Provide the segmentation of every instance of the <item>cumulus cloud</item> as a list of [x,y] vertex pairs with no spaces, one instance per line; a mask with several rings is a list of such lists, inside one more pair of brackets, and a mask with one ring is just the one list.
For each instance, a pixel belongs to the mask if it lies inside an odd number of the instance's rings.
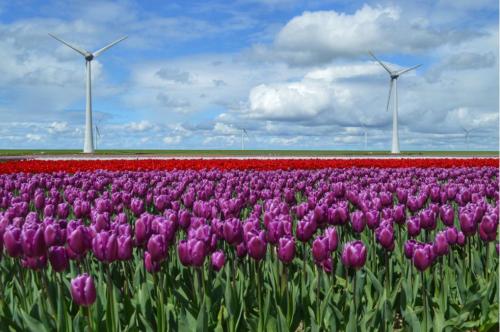
[[407,53],[428,50],[439,46],[444,43],[456,43],[469,37],[471,33],[460,32],[450,29],[437,29],[433,27],[423,18],[410,16],[397,7],[370,6],[365,4],[351,15],[333,10],[327,11],[307,11],[289,21],[278,33],[271,48],[259,44],[254,50],[257,56],[266,58],[273,57],[282,59],[293,65],[308,65],[325,63],[337,58],[346,58],[364,56],[368,50],[385,53],[394,51]]
[[330,91],[320,84],[308,81],[268,85],[264,84],[254,87],[249,93],[250,110],[249,117],[256,118],[278,120],[292,120],[309,118],[317,116],[324,111],[332,107],[332,91]]

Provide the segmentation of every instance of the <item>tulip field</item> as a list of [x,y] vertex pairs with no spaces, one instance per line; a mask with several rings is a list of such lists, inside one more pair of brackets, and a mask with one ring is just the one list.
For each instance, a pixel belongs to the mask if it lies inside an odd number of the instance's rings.
[[51,161],[29,160],[0,162],[0,331],[482,331],[499,331],[499,249],[498,240],[499,206],[498,159],[437,159],[213,160],[137,160]]

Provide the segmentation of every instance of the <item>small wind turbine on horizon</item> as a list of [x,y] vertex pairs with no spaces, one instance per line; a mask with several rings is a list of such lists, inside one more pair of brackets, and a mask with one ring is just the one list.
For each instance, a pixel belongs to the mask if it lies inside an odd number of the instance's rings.
[[461,126],[462,130],[463,130],[465,135],[464,136],[466,144],[466,148],[468,152],[469,150],[469,140],[470,134],[473,129],[466,129],[465,127]]
[[96,124],[95,129],[95,150],[99,149],[98,148],[98,138],[102,137],[101,136],[98,126]]
[[242,128],[241,133],[241,149],[243,152],[244,148],[244,138],[246,135],[247,139],[249,137],[247,132],[245,128]]
[[363,128],[364,144],[364,149],[366,152],[367,148],[368,140],[368,135],[366,123],[363,119],[360,119],[359,122],[362,128]]
[[85,58],[86,66],[86,102],[85,123],[84,146],[83,153],[94,153],[94,146],[92,130],[93,129],[92,122],[92,108],[91,75],[91,61],[110,48],[116,44],[122,41],[128,37],[125,36],[92,53],[84,49],[71,44],[49,33],[49,36],[57,40],[80,54]]
[[390,106],[391,96],[394,87],[394,101],[392,118],[393,118],[392,138],[392,142],[391,153],[396,154],[400,153],[399,141],[398,126],[398,98],[397,79],[402,75],[421,66],[421,64],[408,68],[397,70],[392,70],[378,59],[375,56],[372,52],[368,53],[388,72],[390,79],[389,93],[387,102],[386,111],[388,111]]

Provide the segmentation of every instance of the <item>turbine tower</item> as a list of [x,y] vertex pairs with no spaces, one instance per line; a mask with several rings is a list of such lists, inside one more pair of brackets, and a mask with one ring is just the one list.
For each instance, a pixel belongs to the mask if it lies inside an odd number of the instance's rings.
[[122,41],[128,37],[125,36],[94,52],[93,53],[81,48],[71,44],[49,33],[50,36],[82,55],[85,59],[86,63],[86,102],[85,123],[84,146],[83,153],[94,153],[94,147],[92,129],[92,102],[91,79],[91,61],[110,48],[116,44]]
[[421,66],[421,64],[412,67],[399,70],[392,70],[378,59],[375,56],[372,52],[368,52],[388,73],[390,77],[390,82],[388,99],[387,104],[386,111],[388,111],[390,106],[391,96],[394,87],[394,100],[393,111],[392,115],[393,119],[392,145],[391,152],[393,154],[399,154],[400,152],[399,144],[398,125],[398,100],[397,79],[403,74],[408,72]]
[[243,152],[244,148],[244,136],[249,137],[247,132],[246,129],[242,128],[241,133],[241,149]]

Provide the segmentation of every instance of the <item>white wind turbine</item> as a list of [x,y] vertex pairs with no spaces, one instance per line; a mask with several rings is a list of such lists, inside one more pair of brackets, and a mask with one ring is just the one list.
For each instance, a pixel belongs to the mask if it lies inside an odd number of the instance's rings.
[[367,148],[368,138],[368,133],[366,125],[366,122],[362,119],[360,119],[359,122],[362,128],[363,128],[364,144],[364,149],[366,152]]
[[469,140],[470,134],[473,129],[466,129],[466,128],[462,126],[463,127],[461,127],[464,132],[465,135],[464,136],[466,144],[467,151],[469,151]]
[[247,139],[249,137],[247,132],[245,128],[242,128],[241,133],[241,149],[243,152],[244,148],[244,138],[246,135]]
[[116,44],[122,41],[128,37],[125,36],[96,51],[92,53],[86,50],[71,44],[49,33],[50,36],[82,55],[85,59],[86,63],[86,101],[85,124],[84,146],[83,153],[94,153],[94,148],[92,130],[92,108],[91,75],[91,61],[110,48]]
[[386,111],[388,111],[390,105],[392,90],[394,86],[394,94],[393,117],[393,121],[392,144],[391,153],[396,154],[400,153],[399,143],[398,126],[398,100],[397,79],[403,74],[408,72],[421,66],[421,64],[412,67],[399,70],[392,70],[386,65],[376,58],[372,52],[368,53],[387,71],[390,76],[390,83],[388,99],[387,104]]
[[98,137],[100,140],[101,136],[98,126],[96,124],[95,129],[95,150],[99,149],[98,148]]

